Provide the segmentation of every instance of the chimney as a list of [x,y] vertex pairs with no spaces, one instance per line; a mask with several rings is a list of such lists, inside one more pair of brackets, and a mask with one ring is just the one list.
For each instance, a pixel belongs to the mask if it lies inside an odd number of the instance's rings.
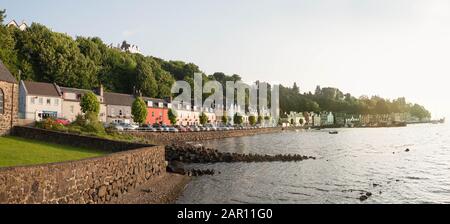
[[163,98],[166,102],[171,103],[172,103],[173,99],[172,96],[168,96],[170,97],[165,97]]
[[99,93],[98,93],[102,98],[104,94],[104,89],[102,84],[100,84],[99,89]]

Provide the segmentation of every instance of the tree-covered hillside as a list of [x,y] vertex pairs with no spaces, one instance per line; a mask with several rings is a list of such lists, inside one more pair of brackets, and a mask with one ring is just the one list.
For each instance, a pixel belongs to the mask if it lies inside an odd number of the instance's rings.
[[[159,58],[124,52],[118,49],[108,47],[99,37],[79,37],[73,38],[65,34],[54,32],[41,24],[33,23],[25,32],[13,27],[0,26],[0,58],[4,63],[18,79],[46,82],[54,82],[62,86],[87,89],[93,89],[101,84],[109,91],[131,94],[138,90],[145,96],[163,98],[171,95],[170,90],[175,80],[184,80],[193,85],[193,73],[202,72],[196,64],[179,61],[167,61]],[[420,118],[430,117],[430,113],[422,106],[415,104],[408,104],[403,97],[393,101],[377,97],[363,97],[357,98],[333,88],[318,88],[315,93],[300,93],[299,86],[295,85],[291,88],[280,86],[280,108],[282,112],[297,111],[330,111],[357,114],[367,114],[401,112],[409,112],[413,115]],[[240,76],[235,74],[231,76],[218,72],[211,75],[203,74],[204,81],[217,80],[223,84],[227,81],[236,81],[241,80]],[[0,11],[0,23],[5,24],[6,11]]]

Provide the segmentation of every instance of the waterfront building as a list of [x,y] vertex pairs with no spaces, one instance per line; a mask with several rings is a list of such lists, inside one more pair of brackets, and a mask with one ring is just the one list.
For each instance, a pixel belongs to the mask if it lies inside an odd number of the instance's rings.
[[321,115],[317,113],[312,113],[312,121],[313,125],[311,126],[316,127],[320,127],[321,125]]
[[302,112],[295,112],[291,111],[287,116],[288,120],[290,124],[297,127],[301,126],[305,126],[306,124],[306,119],[303,114]]
[[201,124],[199,119],[200,115],[200,111],[199,110],[196,106],[191,106],[193,105],[189,102],[173,102],[172,107],[175,111],[177,116],[177,125],[186,126],[197,125]]
[[88,90],[74,88],[62,87],[59,88],[62,98],[62,116],[72,122],[75,121],[76,117],[83,114],[81,108],[80,103],[81,99],[85,94],[89,92],[93,92],[97,97],[100,103],[99,116],[99,121],[103,122],[107,122],[107,107],[104,101],[103,91],[103,87],[101,85],[98,90],[95,92]]
[[116,93],[108,92],[104,92],[104,101],[106,105],[106,116],[107,114],[106,121],[108,123],[124,123],[129,124],[133,122],[132,118],[131,109],[133,103],[135,99],[134,95]]
[[142,99],[146,102],[147,106],[147,115],[145,123],[152,125],[154,124],[167,125],[171,125],[170,121],[168,117],[168,110],[172,108],[172,104],[168,101],[163,99],[159,99],[146,97],[142,97]]
[[213,125],[217,125],[217,117],[214,109],[209,107],[203,107],[202,110],[203,114],[204,112],[205,114],[208,118],[208,123]]
[[361,123],[360,122],[361,116],[349,115],[347,115],[345,119],[345,126],[348,127],[354,127]]
[[12,127],[16,125],[18,121],[18,115],[19,93],[18,95],[19,90],[16,79],[14,77],[10,72],[5,66],[0,59],[0,136],[7,134],[9,134]]
[[48,83],[25,81],[21,81],[19,91],[19,108],[20,118],[28,120],[40,121],[47,118],[55,118],[62,117],[62,98],[61,93],[59,88],[56,84],[52,83]]
[[320,126],[329,126],[334,125],[334,116],[332,112],[324,112],[320,114],[321,120],[320,122]]

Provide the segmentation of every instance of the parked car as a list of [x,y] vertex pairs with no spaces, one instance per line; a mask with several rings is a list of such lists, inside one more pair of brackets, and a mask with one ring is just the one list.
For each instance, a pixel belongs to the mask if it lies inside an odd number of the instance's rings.
[[136,125],[126,124],[118,124],[123,127],[124,130],[131,131],[135,130],[139,127],[137,126],[136,128]]
[[201,129],[197,126],[192,126],[191,129],[192,131],[197,132],[201,131]]
[[164,130],[162,126],[158,125],[153,125],[153,128],[158,132],[163,132]]
[[110,127],[114,128],[118,131],[123,131],[125,130],[124,126],[120,125],[122,124],[115,123],[111,123],[108,127]]
[[165,125],[160,126],[162,127],[164,133],[165,132],[169,132],[170,131],[170,127],[169,127]]
[[138,128],[139,131],[152,132],[156,132],[156,129],[151,126],[152,125],[145,124]]
[[186,127],[180,126],[175,126],[175,128],[177,128],[179,132],[187,132],[188,131]]
[[68,119],[62,118],[57,118],[55,121],[56,123],[66,126],[70,124],[71,123]]
[[219,129],[215,126],[210,124],[209,126],[208,124],[208,128],[211,130],[209,131],[216,131]]
[[174,127],[168,127],[168,132],[170,132],[175,133],[180,131],[176,128]]

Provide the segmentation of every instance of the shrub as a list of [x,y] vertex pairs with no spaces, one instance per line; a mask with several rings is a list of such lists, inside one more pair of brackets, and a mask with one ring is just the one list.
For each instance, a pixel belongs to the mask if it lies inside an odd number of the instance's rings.
[[72,125],[68,127],[68,131],[69,133],[78,134],[82,134],[82,127],[76,125]]

